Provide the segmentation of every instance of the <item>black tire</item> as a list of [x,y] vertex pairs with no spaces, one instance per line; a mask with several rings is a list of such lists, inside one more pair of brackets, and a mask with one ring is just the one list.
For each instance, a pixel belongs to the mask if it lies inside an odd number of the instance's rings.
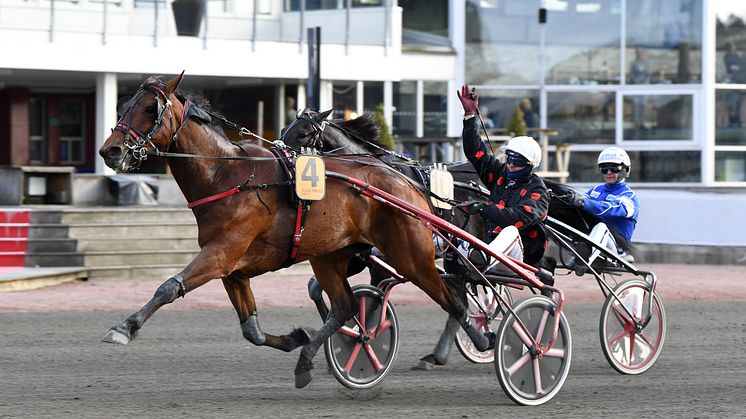
[[[541,356],[531,353],[514,328],[519,327],[513,314],[507,313],[498,328],[495,346],[495,367],[498,380],[504,392],[515,402],[521,405],[540,405],[550,400],[559,392],[569,373],[572,354],[572,339],[569,325],[563,313],[561,314],[557,339],[551,350]],[[552,337],[552,327],[555,319],[556,303],[545,296],[529,296],[516,303],[513,307],[514,312],[526,326],[529,332],[540,345],[546,345]]]
[[[352,288],[354,297],[358,302],[361,311],[343,326],[344,330],[338,331],[327,340],[324,345],[325,358],[330,369],[335,378],[346,387],[353,389],[363,389],[372,387],[381,381],[391,368],[395,360],[398,349],[398,341],[399,327],[397,315],[392,304],[388,302],[385,308],[385,317],[382,331],[377,331],[375,336],[370,336],[371,332],[378,329],[381,325],[384,294],[375,287],[368,285],[357,285]],[[361,335],[358,323],[367,331],[367,336]]]
[[[503,317],[503,309],[499,303],[498,299],[490,289],[480,284],[474,284],[476,295],[487,311],[483,313],[470,297],[467,297],[468,306],[467,309],[467,315],[478,330],[483,333],[490,332],[495,332]],[[456,346],[461,354],[469,361],[476,364],[484,364],[494,362],[494,350],[480,351],[476,348],[471,340],[463,329],[459,327],[455,339]],[[501,285],[497,285],[496,287],[506,302],[511,305],[513,304],[513,298],[508,287]]]
[[621,300],[616,299],[613,295],[609,294],[604,304],[600,318],[599,331],[600,342],[604,355],[609,363],[614,369],[623,374],[634,375],[641,374],[650,369],[662,352],[666,334],[666,315],[662,302],[656,292],[652,293],[653,302],[651,319],[644,329],[637,331],[627,313],[620,305],[620,300],[639,321],[646,313],[651,296],[649,284],[642,280],[633,279],[620,283],[614,290]]

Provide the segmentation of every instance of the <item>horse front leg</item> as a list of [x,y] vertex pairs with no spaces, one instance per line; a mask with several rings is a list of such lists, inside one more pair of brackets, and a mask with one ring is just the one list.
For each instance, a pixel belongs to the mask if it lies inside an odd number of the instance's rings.
[[345,275],[349,257],[342,257],[338,254],[330,254],[312,261],[312,267],[321,287],[328,295],[331,305],[331,309],[323,326],[302,349],[294,371],[296,388],[302,388],[308,385],[312,380],[311,370],[313,369],[313,360],[318,350],[328,338],[338,331],[343,325],[357,313],[358,309],[357,303],[354,299],[351,289]]
[[310,342],[311,335],[315,333],[312,329],[296,328],[287,335],[276,336],[264,333],[260,327],[256,307],[255,299],[250,286],[250,277],[237,271],[223,279],[223,284],[238,315],[243,336],[251,343],[258,346],[269,346],[287,352],[291,351],[300,346]]
[[222,255],[217,255],[214,249],[206,251],[204,247],[193,261],[179,273],[170,278],[160,285],[150,300],[136,312],[121,323],[112,327],[102,338],[103,342],[126,345],[136,337],[138,331],[151,316],[161,307],[172,302],[178,297],[183,297],[189,292],[217,277],[221,277],[226,274],[221,268],[219,261],[227,259]]

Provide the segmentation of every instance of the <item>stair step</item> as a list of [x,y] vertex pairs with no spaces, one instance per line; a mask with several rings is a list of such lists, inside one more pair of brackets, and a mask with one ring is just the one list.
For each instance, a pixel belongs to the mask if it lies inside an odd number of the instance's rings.
[[27,240],[27,247],[26,251],[28,254],[56,252],[67,252],[65,253],[75,252],[79,250],[75,239],[65,238],[32,238]]
[[136,250],[186,250],[199,251],[199,248],[196,235],[194,236],[169,236],[149,237],[145,236],[141,237],[113,238],[82,238],[77,240],[77,249],[82,252],[103,251]]
[[2,237],[0,240],[0,252],[25,252],[27,248],[27,244],[28,240],[24,237],[20,237],[8,238]]
[[29,237],[30,231],[30,224],[26,223],[0,223],[0,237],[6,238],[10,238]]
[[98,208],[67,210],[61,214],[61,222],[68,224],[72,224],[91,223],[93,219],[98,223],[116,224],[129,222],[131,221],[139,223],[182,222],[197,223],[191,210],[178,208],[150,208],[146,209],[140,208],[106,208],[96,207]]
[[192,261],[198,252],[189,250],[180,251],[119,251],[115,252],[97,251],[90,251],[85,253],[85,266],[91,267],[129,265],[154,265],[165,264],[185,266]]
[[141,237],[148,236],[152,237],[167,236],[179,236],[190,235],[196,238],[198,230],[196,223],[182,222],[159,222],[157,223],[135,223],[113,224],[72,224],[68,225],[69,231],[69,237],[78,239],[99,238],[120,238],[123,240],[129,240],[129,237]]
[[184,269],[185,265],[181,264],[161,264],[159,265],[135,265],[105,266],[89,267],[89,278],[104,278],[127,279],[145,279],[162,278],[164,281]]
[[25,252],[0,252],[0,267],[23,267],[25,262]]
[[26,224],[30,223],[30,211],[26,210],[22,210],[12,209],[5,208],[5,209],[0,210],[0,224],[10,223],[13,224]]

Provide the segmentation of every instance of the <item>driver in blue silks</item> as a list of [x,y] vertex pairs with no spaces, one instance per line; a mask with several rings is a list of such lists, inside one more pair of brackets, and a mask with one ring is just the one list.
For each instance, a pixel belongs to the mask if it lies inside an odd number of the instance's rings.
[[[630,174],[631,164],[629,156],[624,150],[618,147],[608,147],[600,153],[597,164],[604,179],[604,183],[592,187],[584,194],[579,196],[576,201],[577,206],[599,218],[601,222],[595,225],[589,234],[592,239],[628,261],[633,262],[632,258],[616,241],[610,230],[611,229],[630,242],[637,223],[640,208],[637,196],[623,180]],[[581,251],[581,256],[588,256],[588,263],[592,264],[601,252],[595,248],[589,255],[583,255]],[[573,262],[576,273],[581,276],[585,271],[585,267]]]

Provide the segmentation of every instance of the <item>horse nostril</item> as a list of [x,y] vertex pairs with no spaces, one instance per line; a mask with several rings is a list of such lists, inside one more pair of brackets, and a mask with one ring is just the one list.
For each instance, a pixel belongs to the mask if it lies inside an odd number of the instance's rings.
[[122,152],[122,148],[118,146],[113,146],[106,148],[102,148],[100,149],[99,154],[105,159],[115,160],[119,158],[121,156]]

